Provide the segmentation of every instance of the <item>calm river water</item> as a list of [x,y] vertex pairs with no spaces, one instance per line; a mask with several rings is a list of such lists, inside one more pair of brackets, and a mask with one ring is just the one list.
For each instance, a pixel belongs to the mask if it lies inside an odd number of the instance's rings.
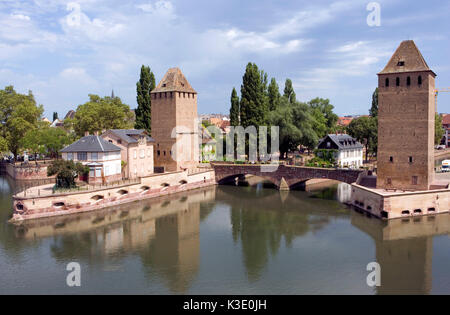
[[[41,220],[17,226],[6,223],[11,214],[11,183],[5,176],[0,179],[0,294],[47,293],[88,293],[188,294],[329,294],[450,293],[450,214],[407,221],[397,220],[385,223],[350,210],[339,201],[344,201],[350,192],[348,185],[340,184],[310,192],[300,191],[282,192],[259,185],[249,187],[221,186],[197,190],[88,214]],[[72,261],[81,264],[81,287],[71,288],[66,285],[66,265]],[[381,266],[381,287],[373,288],[367,285],[367,264],[376,260]]]

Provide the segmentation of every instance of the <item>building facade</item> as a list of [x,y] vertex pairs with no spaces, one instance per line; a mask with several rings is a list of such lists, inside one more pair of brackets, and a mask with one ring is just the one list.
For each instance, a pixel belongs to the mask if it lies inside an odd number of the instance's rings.
[[147,132],[144,130],[128,129],[111,129],[103,133],[101,137],[107,141],[121,148],[121,159],[123,163],[122,173],[124,178],[135,178],[148,176],[154,173],[154,160],[153,162],[154,154],[153,150],[154,139],[148,136]]
[[155,167],[164,168],[164,172],[173,171],[196,169],[199,159],[197,100],[197,93],[191,86],[179,68],[171,68],[167,72],[156,88],[151,92],[152,106],[151,124],[152,136],[155,141],[154,150],[154,159]]
[[434,102],[435,74],[428,66],[420,52],[412,40],[402,41],[384,69],[378,75],[379,101],[378,121],[377,188],[390,189],[417,190],[428,190],[434,178],[434,134],[435,106]]
[[79,162],[89,167],[88,182],[92,184],[107,183],[117,181],[122,179],[121,164],[121,148],[105,140],[97,135],[88,135],[83,137],[60,151],[64,160],[71,160],[75,162]]
[[445,141],[444,145],[448,148],[450,148],[450,114],[448,114],[443,117],[443,119],[442,123],[444,130],[444,141]]
[[341,167],[360,168],[363,164],[363,145],[357,141],[357,140],[346,134],[329,134],[319,142],[318,146],[319,152],[317,153],[320,157],[320,150],[328,150],[332,151],[337,165]]

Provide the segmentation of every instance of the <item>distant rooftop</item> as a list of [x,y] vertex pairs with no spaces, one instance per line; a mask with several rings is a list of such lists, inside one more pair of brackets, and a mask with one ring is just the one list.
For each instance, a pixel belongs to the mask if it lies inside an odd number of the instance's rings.
[[145,135],[148,142],[155,142],[155,140],[149,136],[147,134],[144,129],[111,129],[109,131],[124,141],[128,143],[135,143],[139,140],[132,136],[136,136]]
[[336,146],[340,149],[350,149],[363,148],[363,145],[355,139],[349,135],[345,134],[329,134],[319,142],[318,146],[319,146],[327,140],[325,139],[329,139],[336,144]]

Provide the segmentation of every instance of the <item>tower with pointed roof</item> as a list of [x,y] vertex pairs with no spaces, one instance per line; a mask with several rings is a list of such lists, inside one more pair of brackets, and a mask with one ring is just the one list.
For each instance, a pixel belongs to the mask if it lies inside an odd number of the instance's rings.
[[191,86],[179,68],[171,68],[166,73],[155,89],[151,91],[152,105],[151,111],[152,117],[151,124],[152,136],[155,140],[154,151],[154,161],[155,167],[163,167],[165,171],[176,171],[195,168],[198,164],[199,159],[198,154],[199,149],[198,140],[197,101],[197,93]]
[[435,111],[434,100],[435,78],[436,74],[429,68],[413,40],[406,40],[401,43],[385,67],[378,75],[379,98],[378,123],[377,184],[377,188],[411,190],[429,190],[434,178],[434,129]]

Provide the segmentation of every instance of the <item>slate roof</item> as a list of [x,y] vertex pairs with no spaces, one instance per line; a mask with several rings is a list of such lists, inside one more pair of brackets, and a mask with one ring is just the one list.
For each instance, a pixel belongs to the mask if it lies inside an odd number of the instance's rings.
[[172,91],[181,92],[197,93],[191,86],[179,68],[170,68],[166,73],[155,89],[151,91],[151,93],[164,92],[168,92]]
[[105,140],[99,136],[94,135],[90,135],[84,137],[64,148],[59,152],[109,152],[120,151],[121,148]]
[[[128,143],[136,143],[139,141],[138,140],[131,136],[136,135],[141,135],[146,131],[143,129],[110,129],[109,131],[124,141]],[[147,135],[146,134],[147,141],[150,142],[155,142],[155,140],[149,136]]]
[[318,146],[319,146],[328,139],[329,139],[335,143],[339,150],[356,149],[362,149],[363,145],[355,139],[349,135],[345,134],[328,134],[327,136],[320,141]]
[[398,73],[405,72],[426,71],[430,71],[434,73],[429,67],[426,62],[413,40],[406,40],[401,42],[399,46],[396,50],[383,70],[378,74]]

